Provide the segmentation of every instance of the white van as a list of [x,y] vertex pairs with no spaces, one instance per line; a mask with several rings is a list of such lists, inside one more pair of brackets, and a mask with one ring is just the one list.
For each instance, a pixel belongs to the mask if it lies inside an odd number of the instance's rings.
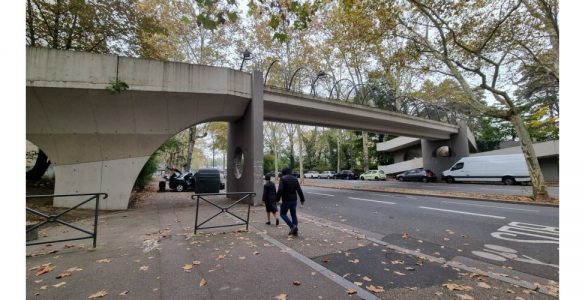
[[477,181],[502,182],[507,185],[511,185],[520,182],[530,182],[530,177],[527,165],[523,154],[512,154],[510,155],[502,155],[482,156],[466,157],[459,160],[448,170],[442,172],[442,179],[450,183],[458,181]]

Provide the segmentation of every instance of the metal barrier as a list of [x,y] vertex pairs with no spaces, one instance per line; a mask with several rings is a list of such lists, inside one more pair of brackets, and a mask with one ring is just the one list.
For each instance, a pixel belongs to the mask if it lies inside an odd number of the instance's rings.
[[[231,193],[216,193],[198,194],[192,195],[192,199],[197,200],[196,209],[194,234],[196,234],[198,229],[204,229],[226,227],[244,225],[246,225],[246,230],[248,230],[249,224],[250,209],[252,200],[252,197],[257,194],[250,192],[233,192]],[[203,227],[201,226],[208,222],[222,213],[227,213],[244,222],[242,223],[232,224],[212,226]],[[206,220],[200,224],[198,224],[198,220],[200,200],[202,200],[214,206],[220,210],[220,211]],[[220,196],[222,195],[229,196],[244,195],[229,206],[225,207],[218,205],[205,198],[211,196]],[[248,203],[248,207],[247,216],[245,220],[229,211],[229,209],[233,207],[245,199],[249,199]]]
[[[26,197],[27,199],[32,198],[64,197],[83,196],[93,196],[78,204],[56,215],[52,214],[46,214],[28,207],[26,207],[26,211],[45,218],[46,220],[37,224],[26,230],[27,234],[45,224],[55,222],[64,225],[82,232],[88,234],[88,236],[68,239],[55,240],[40,242],[27,243],[26,246],[51,243],[70,241],[86,239],[93,239],[93,248],[96,248],[98,212],[100,196],[104,195],[103,200],[108,197],[108,193],[89,193],[87,194],[71,194],[49,195],[31,195]],[[84,229],[58,219],[60,217],[69,212],[95,199],[95,208],[94,217],[93,232]]]

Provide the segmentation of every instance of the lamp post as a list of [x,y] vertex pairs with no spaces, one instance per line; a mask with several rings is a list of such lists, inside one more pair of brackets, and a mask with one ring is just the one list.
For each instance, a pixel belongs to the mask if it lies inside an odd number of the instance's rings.
[[315,95],[316,94],[315,85],[318,79],[319,79],[328,75],[328,74],[323,71],[319,71],[317,75],[313,81],[311,85],[311,95]]
[[251,58],[251,52],[247,49],[245,49],[244,53],[243,53],[241,65],[239,70],[242,71],[244,63],[246,60],[250,60]]

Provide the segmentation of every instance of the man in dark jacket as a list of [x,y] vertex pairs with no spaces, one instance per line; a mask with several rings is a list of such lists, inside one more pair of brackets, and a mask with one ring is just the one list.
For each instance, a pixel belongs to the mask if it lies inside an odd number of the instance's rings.
[[[304,204],[305,200],[304,196],[299,183],[296,177],[292,176],[292,172],[290,168],[286,168],[282,170],[282,175],[277,192],[276,201],[279,202],[282,196],[282,203],[280,213],[281,218],[286,222],[290,229],[289,235],[291,234],[297,236],[298,234],[298,222],[296,214],[297,194],[298,193],[302,205]],[[290,210],[292,221],[288,218],[287,213]]]

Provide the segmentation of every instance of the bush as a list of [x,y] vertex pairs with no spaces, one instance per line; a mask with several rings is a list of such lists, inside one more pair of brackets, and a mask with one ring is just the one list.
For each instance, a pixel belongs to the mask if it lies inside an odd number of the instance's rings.
[[138,176],[135,182],[134,187],[135,188],[144,189],[145,186],[149,183],[151,179],[153,174],[156,172],[158,164],[157,156],[158,155],[154,154],[149,159],[143,167]]

